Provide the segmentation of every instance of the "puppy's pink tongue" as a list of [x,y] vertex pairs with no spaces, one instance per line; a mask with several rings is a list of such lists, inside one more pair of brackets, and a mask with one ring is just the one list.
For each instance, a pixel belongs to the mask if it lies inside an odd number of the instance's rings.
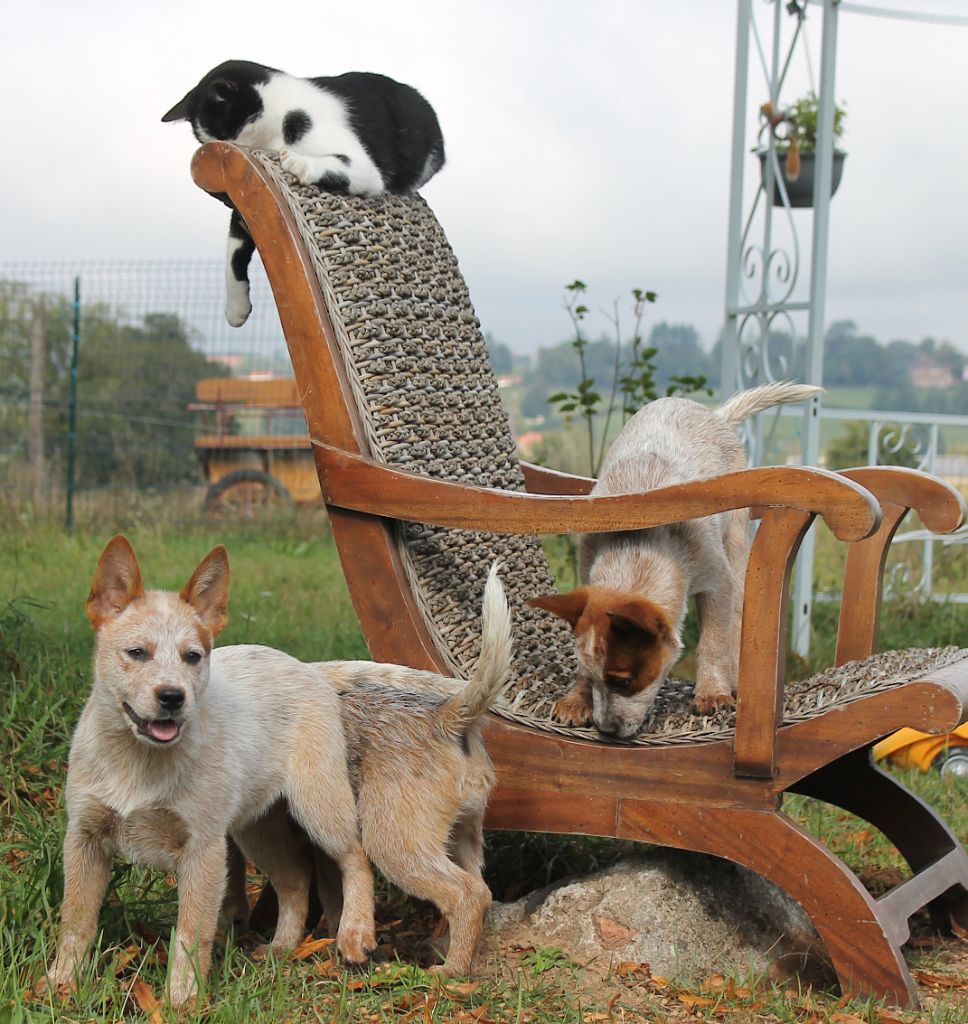
[[151,737],[160,742],[169,742],[177,736],[179,731],[179,726],[174,721],[168,720],[157,720],[149,723],[147,731]]

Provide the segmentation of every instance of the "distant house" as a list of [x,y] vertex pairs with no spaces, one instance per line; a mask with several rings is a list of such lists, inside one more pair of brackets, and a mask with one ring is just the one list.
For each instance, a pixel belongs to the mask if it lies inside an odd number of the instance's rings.
[[539,431],[528,431],[518,436],[516,440],[517,446],[521,453],[526,459],[532,457],[536,448],[543,441],[543,434]]
[[913,367],[911,371],[911,382],[915,388],[929,390],[938,390],[953,387],[956,383],[956,379],[950,367],[937,365],[929,363],[922,363]]
[[233,372],[237,372],[241,367],[246,357],[240,354],[211,354],[206,356],[206,361],[213,364],[223,365]]

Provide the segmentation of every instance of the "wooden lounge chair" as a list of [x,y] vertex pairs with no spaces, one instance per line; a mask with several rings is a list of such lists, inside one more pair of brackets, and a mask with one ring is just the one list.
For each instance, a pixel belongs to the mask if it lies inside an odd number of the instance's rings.
[[[930,809],[869,762],[870,745],[903,725],[934,733],[949,732],[968,717],[968,652],[950,649],[875,656],[881,578],[888,542],[909,507],[933,530],[953,530],[965,519],[964,503],[949,486],[915,471],[865,468],[840,475],[815,469],[763,468],[641,494],[592,499],[590,481],[519,463],[474,312],[451,249],[428,206],[419,197],[347,198],[300,186],[282,173],[275,157],[213,142],[196,153],[192,173],[200,188],[230,199],[245,219],[265,264],[286,335],[332,528],[355,607],[373,658],[462,676],[475,658],[479,596],[489,564],[498,556],[516,618],[516,670],[485,730],[499,778],[486,821],[487,827],[622,837],[728,857],[775,881],[802,905],[825,943],[844,990],[914,1005],[918,995],[900,951],[912,912],[926,905],[968,928],[968,858],[955,837]],[[688,712],[689,690],[669,687],[648,727],[630,744],[605,743],[592,729],[566,729],[551,721],[551,705],[569,684],[575,667],[568,627],[523,605],[525,598],[554,588],[537,534],[642,528],[747,506],[760,516],[747,576],[736,714],[703,719]],[[849,547],[836,669],[806,686],[783,686],[788,579],[798,544],[816,515]],[[876,900],[843,863],[781,811],[786,792],[808,793],[856,813],[885,832],[909,861],[912,876]]]

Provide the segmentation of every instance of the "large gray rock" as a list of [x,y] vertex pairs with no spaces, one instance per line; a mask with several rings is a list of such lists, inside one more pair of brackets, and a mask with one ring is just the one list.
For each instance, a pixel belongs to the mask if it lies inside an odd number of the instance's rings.
[[704,855],[656,849],[601,872],[538,892],[511,904],[495,904],[491,916],[491,938],[499,945],[558,946],[580,963],[595,958],[603,967],[623,961],[647,962],[656,975],[701,978],[715,972],[745,968],[781,976],[798,973],[820,981],[826,973],[820,941],[802,909],[782,891],[759,876],[726,861]]

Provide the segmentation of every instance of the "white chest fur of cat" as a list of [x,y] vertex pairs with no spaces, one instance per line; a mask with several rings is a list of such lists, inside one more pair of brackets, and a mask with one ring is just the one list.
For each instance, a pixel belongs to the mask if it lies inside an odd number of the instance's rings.
[[[351,195],[374,196],[386,192],[401,194],[413,192],[427,182],[445,162],[443,140],[434,110],[417,90],[379,74],[352,72],[335,77],[300,78],[248,61],[228,61],[213,69],[163,117],[163,121],[188,120],[199,142],[228,141],[246,147],[278,152],[282,168],[302,184]],[[234,326],[242,326],[251,312],[248,269],[255,245],[241,216],[233,209],[228,238],[226,318]]]

